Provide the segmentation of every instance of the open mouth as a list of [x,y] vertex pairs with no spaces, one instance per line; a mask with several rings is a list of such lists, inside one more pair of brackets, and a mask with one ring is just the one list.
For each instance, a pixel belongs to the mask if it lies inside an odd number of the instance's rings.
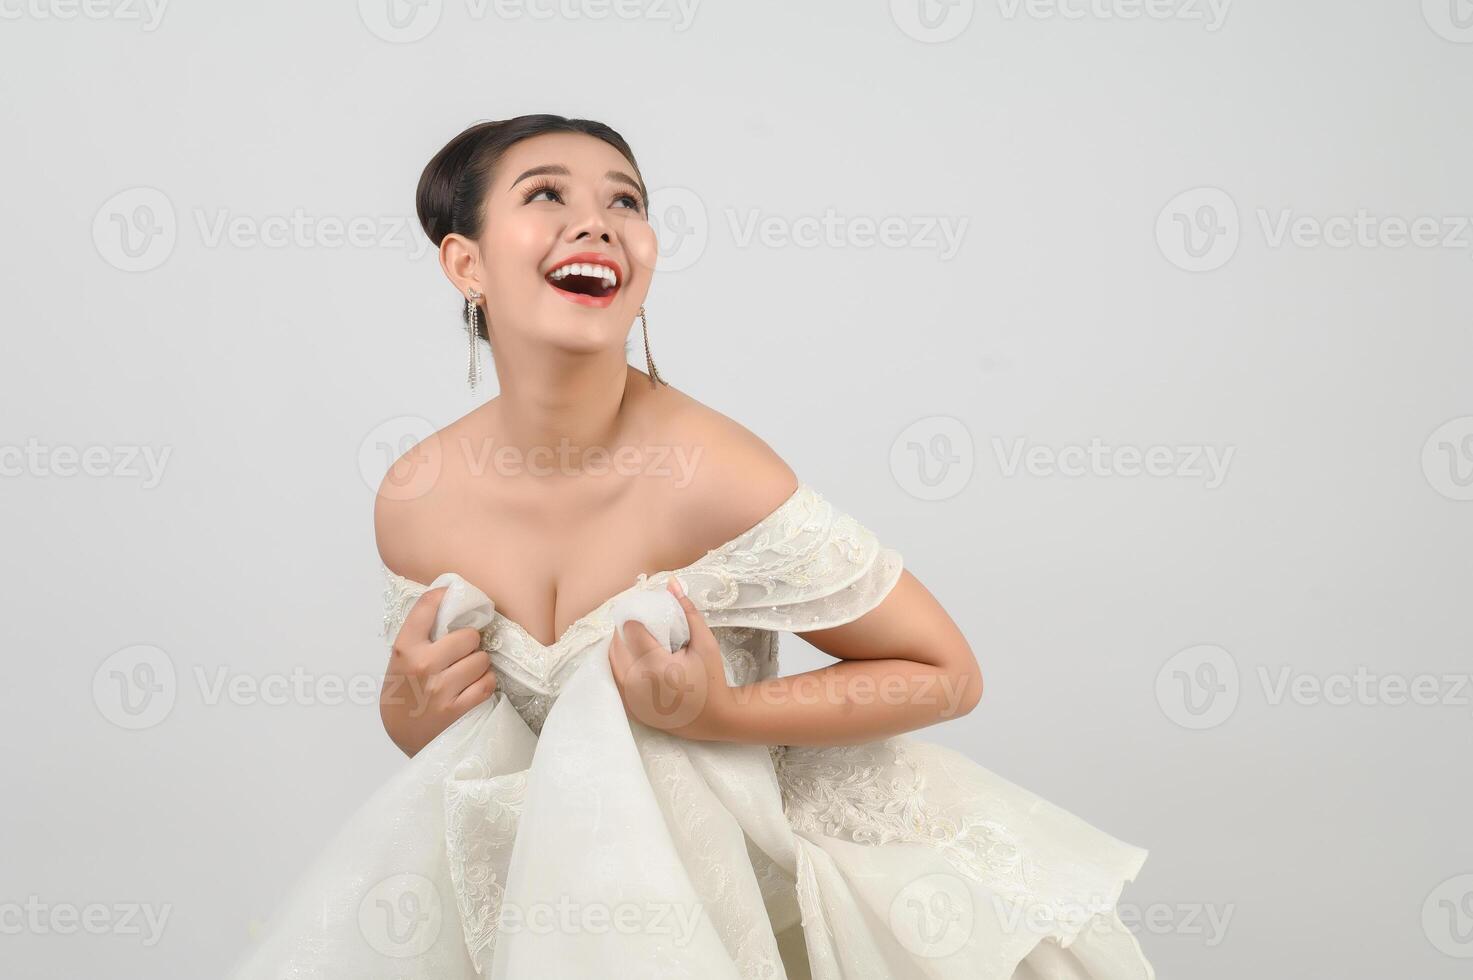
[[620,285],[621,273],[616,263],[605,257],[592,254],[570,256],[548,273],[545,278],[549,285],[566,298],[581,305],[606,306],[611,302]]

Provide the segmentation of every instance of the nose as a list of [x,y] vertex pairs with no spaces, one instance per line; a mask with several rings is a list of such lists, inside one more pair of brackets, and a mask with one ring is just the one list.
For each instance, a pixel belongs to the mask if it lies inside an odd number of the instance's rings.
[[588,208],[571,221],[567,232],[571,241],[578,241],[590,238],[596,238],[606,243],[610,243],[612,239],[609,224],[600,208],[594,206]]

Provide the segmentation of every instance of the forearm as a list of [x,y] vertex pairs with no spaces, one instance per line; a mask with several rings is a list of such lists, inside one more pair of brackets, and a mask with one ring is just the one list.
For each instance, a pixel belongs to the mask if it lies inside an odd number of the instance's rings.
[[856,744],[901,734],[968,713],[980,697],[981,675],[903,659],[847,660],[801,674],[770,678],[732,689],[729,710],[721,725],[718,740],[744,743],[815,746]]

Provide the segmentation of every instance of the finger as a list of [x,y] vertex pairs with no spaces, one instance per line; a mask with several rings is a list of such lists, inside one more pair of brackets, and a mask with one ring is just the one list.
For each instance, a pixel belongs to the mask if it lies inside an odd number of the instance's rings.
[[471,627],[463,627],[446,633],[440,640],[428,645],[428,670],[433,673],[438,673],[476,652],[480,646],[481,636],[479,631]]
[[611,670],[617,687],[622,691],[625,685],[630,663],[627,650],[621,639],[621,631],[616,627],[611,635],[609,649],[609,659]]
[[647,660],[655,650],[668,656],[667,652],[641,622],[632,619],[625,622],[622,629],[616,628],[612,635],[609,649],[610,665],[617,685],[624,691],[641,666],[647,666]]
[[628,668],[645,652],[646,646],[656,643],[642,623],[631,619],[624,623],[622,627],[616,627],[611,636],[610,649],[611,664],[615,667],[615,677],[622,680]]
[[633,661],[655,649],[663,649],[653,635],[641,621],[630,619],[622,626],[623,644]]
[[462,657],[439,672],[440,682],[445,692],[451,696],[457,696],[490,671],[490,656],[485,652],[477,649]]
[[698,637],[709,637],[714,638],[714,634],[701,613],[687,594],[680,591],[678,582],[673,578],[667,582],[667,587],[685,612],[693,641]]
[[437,613],[448,587],[444,586],[428,590],[419,597],[406,616],[398,634],[408,640],[419,642],[427,642]]
[[686,727],[696,720],[704,709],[710,688],[709,671],[700,656],[685,649],[673,654],[656,644],[651,651],[637,660],[630,670],[630,682],[623,690],[625,705],[631,717],[653,728],[671,731]]
[[497,680],[494,672],[489,672],[470,685],[458,696],[452,704],[452,709],[461,714],[490,698],[497,688]]

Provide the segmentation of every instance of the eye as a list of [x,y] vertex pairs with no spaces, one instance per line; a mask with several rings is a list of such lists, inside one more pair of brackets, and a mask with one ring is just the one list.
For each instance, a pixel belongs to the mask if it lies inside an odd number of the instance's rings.
[[[564,203],[563,198],[565,190],[562,184],[551,180],[542,180],[526,188],[523,192],[523,204],[535,202],[544,195],[548,195],[548,200]],[[635,194],[627,192],[619,192],[614,196],[611,206],[623,201],[628,203],[626,208],[642,214],[645,208],[640,197]]]
[[560,184],[553,181],[541,181],[526,189],[523,195],[523,203],[530,203],[540,195],[545,193],[553,195],[556,199],[561,200],[563,190]]

